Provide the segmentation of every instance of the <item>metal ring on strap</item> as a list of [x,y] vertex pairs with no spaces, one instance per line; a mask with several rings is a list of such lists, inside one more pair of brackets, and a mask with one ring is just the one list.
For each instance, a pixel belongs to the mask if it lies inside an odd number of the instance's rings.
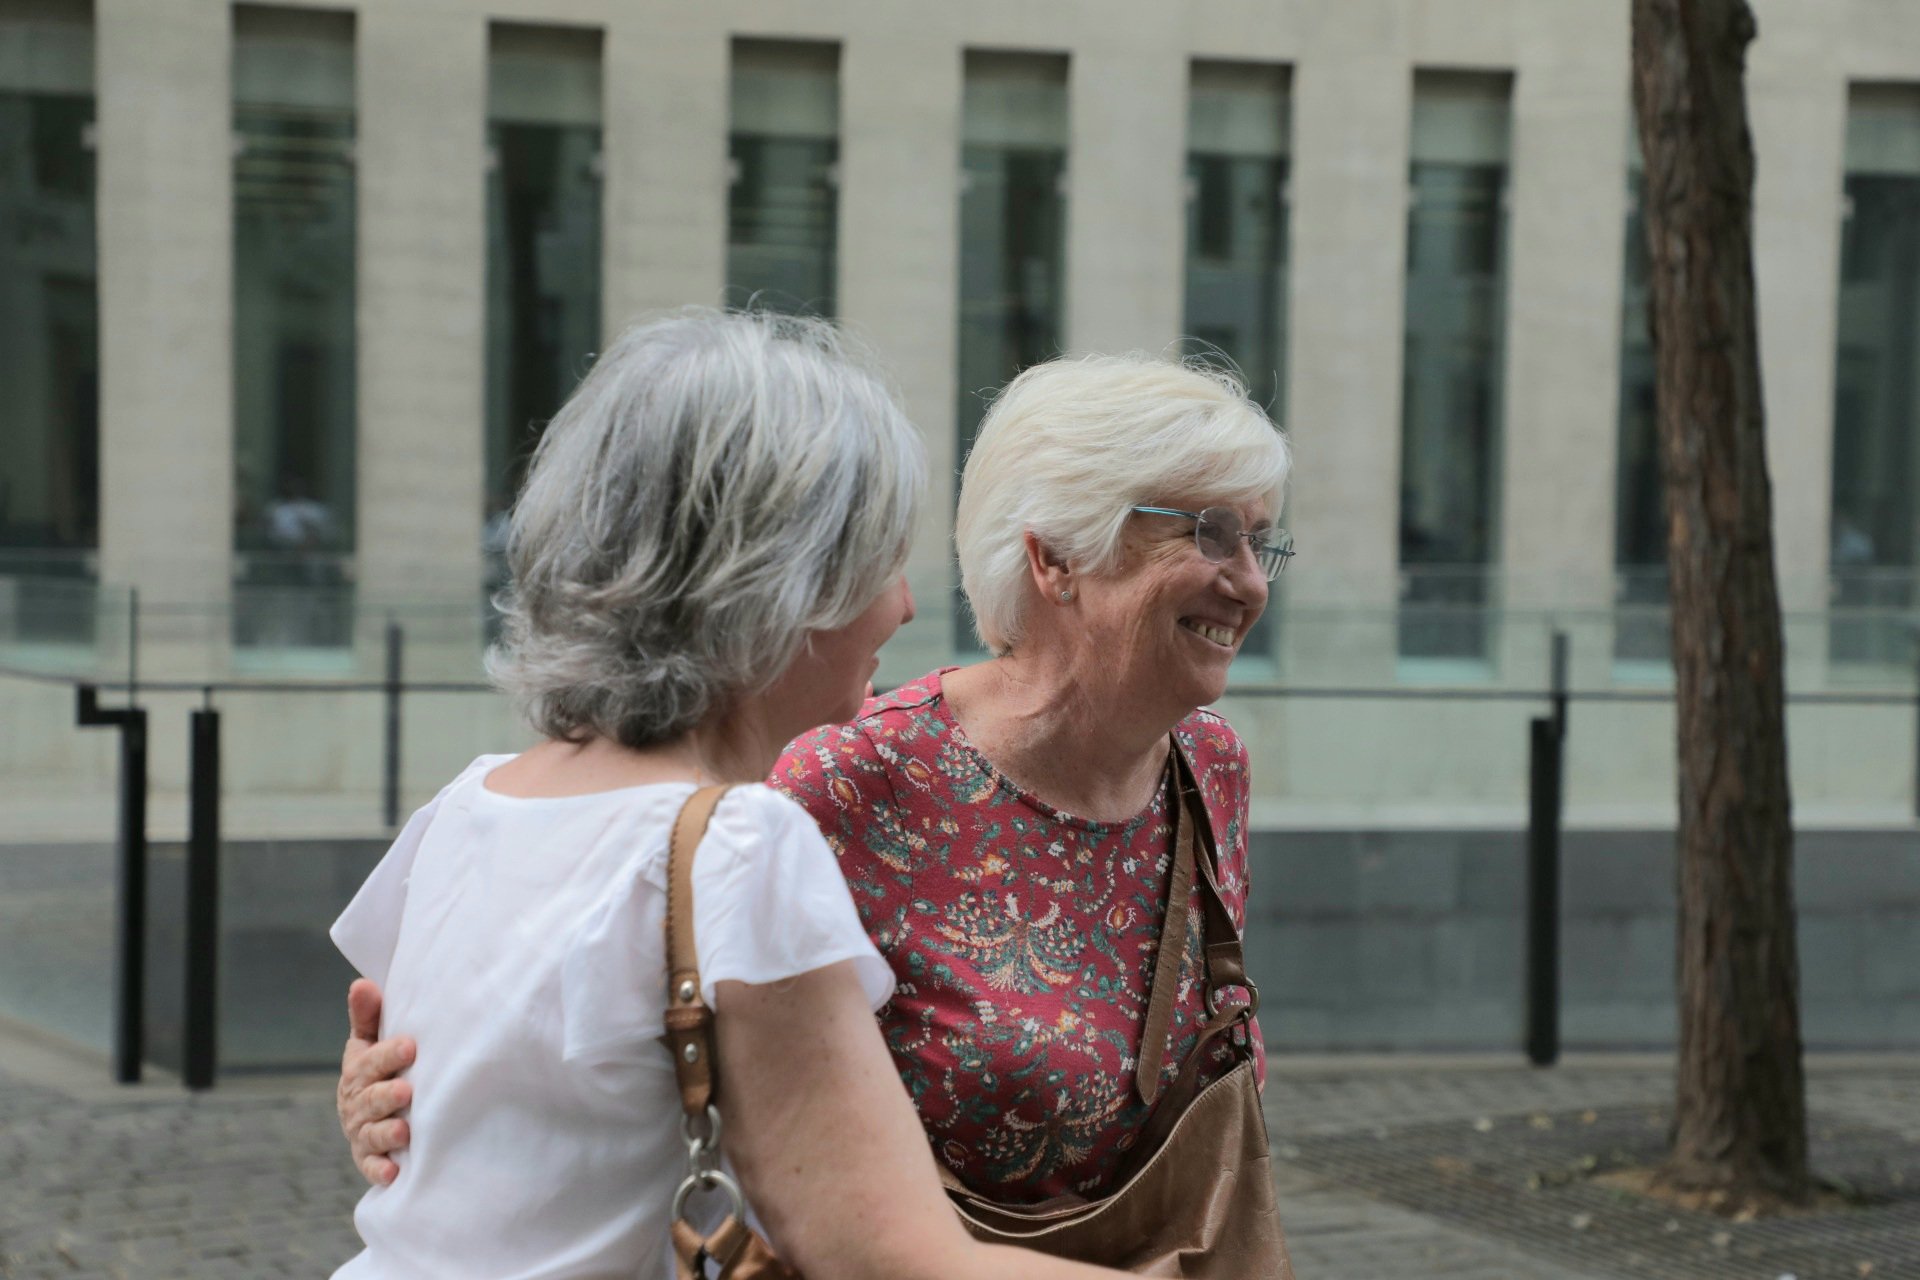
[[726,1193],[730,1203],[730,1211],[733,1217],[744,1220],[745,1206],[743,1193],[737,1181],[722,1170],[714,1170],[689,1174],[677,1187],[671,1203],[671,1221],[686,1221],[684,1211],[688,1199],[695,1190],[709,1190],[717,1187]]
[[[702,1117],[683,1113],[681,1119],[681,1131],[692,1158],[699,1153],[718,1151],[722,1130],[722,1119],[717,1107],[709,1102]],[[702,1121],[706,1132],[698,1131]]]
[[[1241,1003],[1240,1007],[1249,1019],[1256,1014],[1259,1006],[1258,990],[1249,983],[1243,986],[1236,985],[1234,989],[1246,992],[1246,997]],[[1206,1005],[1209,1013],[1217,1015],[1224,1003],[1224,993],[1227,988],[1209,988],[1206,997]]]

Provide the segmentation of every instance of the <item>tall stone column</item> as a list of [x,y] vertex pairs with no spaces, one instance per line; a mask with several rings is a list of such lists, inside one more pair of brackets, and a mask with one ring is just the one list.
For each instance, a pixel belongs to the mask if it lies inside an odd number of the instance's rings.
[[[1184,173],[1187,108],[1187,63],[1175,6],[1134,4],[1126,15],[1131,37],[1122,48],[1094,41],[1075,49],[1068,73],[1070,88],[1066,267],[1066,343],[1075,351],[1164,350],[1180,335],[1183,309]],[[1148,25],[1165,27],[1165,39],[1142,38],[1140,28]]]
[[1305,33],[1293,82],[1288,421],[1299,477],[1287,516],[1301,553],[1297,567],[1284,578],[1283,642],[1289,679],[1371,685],[1392,680],[1396,645],[1392,611],[1397,601],[1403,303],[1412,73],[1397,5],[1375,0],[1325,8]]
[[484,359],[486,20],[478,10],[462,12],[424,3],[364,7],[357,37],[358,343],[358,578],[362,610],[473,601],[477,618],[484,491],[483,399]]
[[621,8],[605,32],[604,332],[611,338],[642,312],[691,304],[719,304],[725,277],[729,39],[724,17],[714,5],[688,4]]
[[183,0],[158,7],[144,0],[97,0],[94,6],[98,139],[97,205],[100,336],[100,579],[111,588],[138,587],[146,600],[188,603],[217,610],[228,596],[233,533],[230,15],[224,0]]
[[1500,556],[1507,624],[1499,630],[1500,676],[1512,683],[1541,688],[1546,677],[1547,612],[1561,609],[1583,682],[1604,681],[1611,666],[1613,634],[1605,623],[1612,600],[1628,139],[1633,126],[1629,95],[1627,8],[1549,0],[1520,15],[1512,105],[1504,420],[1500,465]]
[[871,24],[850,35],[842,46],[838,293],[845,325],[874,346],[898,385],[927,445],[930,485],[907,569],[919,616],[887,646],[884,680],[911,679],[950,657],[954,623],[952,524],[959,467],[956,434],[956,381],[959,149],[963,52],[955,37],[912,24]]
[[1754,240],[1769,474],[1772,485],[1776,565],[1786,637],[1789,686],[1802,688],[1824,679],[1828,646],[1825,618],[1830,550],[1836,359],[1848,100],[1846,71],[1835,65],[1828,20],[1824,14],[1789,9],[1761,14],[1761,36],[1751,49],[1747,90],[1756,157]]

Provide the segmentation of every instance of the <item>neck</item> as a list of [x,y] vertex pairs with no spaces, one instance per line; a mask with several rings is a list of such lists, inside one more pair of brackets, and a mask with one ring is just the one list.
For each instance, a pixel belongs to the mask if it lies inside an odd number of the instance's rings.
[[1044,651],[1008,654],[949,676],[945,686],[951,693],[957,676],[960,696],[952,708],[964,731],[994,766],[1053,806],[1095,820],[1122,820],[1138,813],[1151,799],[1165,765],[1167,736],[1181,715],[1143,706],[1100,674],[1048,658]]
[[675,746],[679,756],[697,770],[700,777],[713,782],[750,783],[765,781],[786,742],[785,737],[767,726],[750,702],[725,716],[691,729]]

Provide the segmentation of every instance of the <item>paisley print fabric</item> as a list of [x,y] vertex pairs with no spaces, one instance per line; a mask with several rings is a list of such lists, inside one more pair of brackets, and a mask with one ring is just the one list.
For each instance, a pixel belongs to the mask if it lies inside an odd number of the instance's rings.
[[[1002,776],[970,744],[946,708],[939,671],[869,702],[853,724],[820,728],[790,745],[769,781],[812,813],[838,857],[867,931],[896,973],[899,988],[880,1016],[885,1038],[939,1156],[967,1185],[1013,1202],[1100,1193],[1149,1114],[1133,1083],[1171,867],[1171,795],[1165,786],[1146,810],[1123,823],[1096,823],[1057,811]],[[1175,728],[1202,788],[1220,853],[1221,891],[1237,927],[1244,927],[1248,784],[1246,750],[1224,719],[1197,710]],[[1201,912],[1192,911],[1164,1075],[1175,1077],[1205,1020]]]

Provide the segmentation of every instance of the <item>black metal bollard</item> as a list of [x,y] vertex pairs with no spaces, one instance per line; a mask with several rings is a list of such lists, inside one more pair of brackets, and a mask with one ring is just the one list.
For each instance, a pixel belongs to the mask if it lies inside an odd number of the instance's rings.
[[1559,1010],[1559,909],[1562,737],[1554,717],[1541,717],[1530,720],[1530,789],[1527,886],[1526,1051],[1535,1066],[1548,1066],[1557,1061],[1560,1047]]
[[217,1059],[217,1018],[221,762],[220,757],[220,713],[210,707],[190,714],[190,808],[186,865],[185,980],[183,1030],[183,1078],[188,1089],[208,1089],[214,1084]]
[[115,930],[113,1064],[115,1082],[126,1084],[140,1081],[144,1051],[144,976],[148,858],[146,808],[148,791],[147,712],[138,706],[104,710],[98,703],[98,686],[85,684],[77,686],[77,724],[82,727],[114,727],[120,730],[120,742]]

